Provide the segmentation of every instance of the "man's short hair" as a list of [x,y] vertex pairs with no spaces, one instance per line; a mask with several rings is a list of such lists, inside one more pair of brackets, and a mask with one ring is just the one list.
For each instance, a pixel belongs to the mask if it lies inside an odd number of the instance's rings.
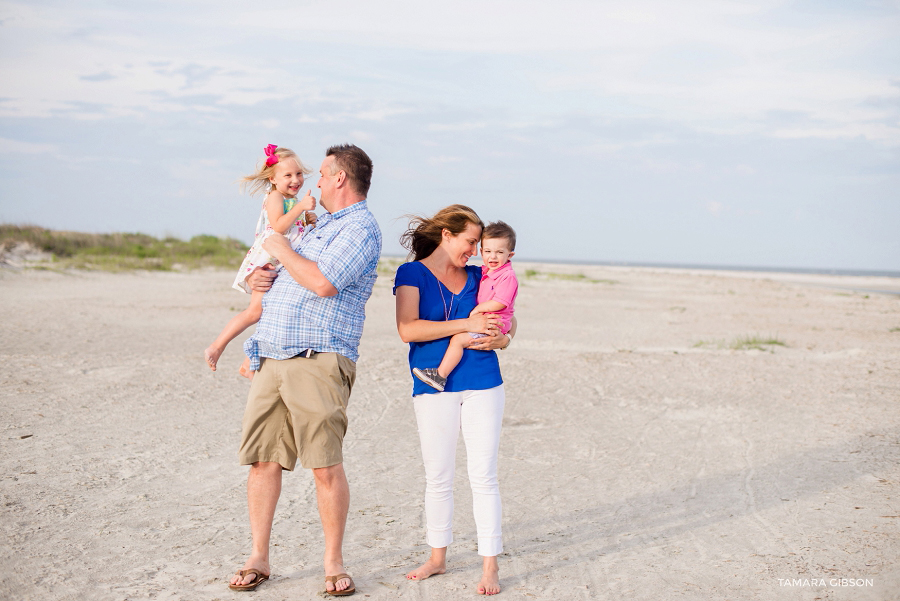
[[367,154],[357,146],[349,144],[331,146],[326,152],[326,157],[333,156],[335,160],[334,173],[344,170],[354,190],[359,194],[366,198],[370,186],[373,168],[373,163]]
[[516,244],[516,234],[512,227],[502,221],[499,221],[488,224],[483,230],[481,239],[483,241],[489,239],[496,239],[505,238],[508,240],[509,250],[514,252]]

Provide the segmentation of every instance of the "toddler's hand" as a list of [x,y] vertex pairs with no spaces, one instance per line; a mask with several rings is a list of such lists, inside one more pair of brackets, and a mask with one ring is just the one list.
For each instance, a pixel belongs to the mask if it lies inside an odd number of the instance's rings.
[[306,223],[309,225],[313,225],[314,227],[317,222],[317,215],[313,212],[309,211],[305,213]]

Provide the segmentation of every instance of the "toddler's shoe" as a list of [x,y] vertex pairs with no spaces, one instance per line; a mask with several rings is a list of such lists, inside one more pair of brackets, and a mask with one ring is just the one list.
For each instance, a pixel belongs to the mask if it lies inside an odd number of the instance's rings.
[[413,368],[413,373],[415,377],[439,391],[443,393],[447,378],[440,376],[437,368],[426,368],[422,369],[418,368]]

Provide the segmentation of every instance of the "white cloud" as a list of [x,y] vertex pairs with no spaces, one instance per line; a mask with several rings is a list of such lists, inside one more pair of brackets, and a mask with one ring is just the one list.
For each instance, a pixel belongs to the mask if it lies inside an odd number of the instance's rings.
[[[283,67],[236,53],[208,52],[204,55],[185,51],[188,44],[171,41],[165,28],[147,32],[130,32],[118,22],[135,23],[127,8],[120,11],[89,11],[80,7],[66,8],[10,3],[6,8],[11,15],[4,23],[4,45],[17,51],[3,53],[0,59],[0,77],[4,82],[4,100],[0,105],[0,116],[25,117],[47,117],[62,113],[75,117],[138,115],[147,111],[158,112],[183,111],[196,104],[193,99],[202,98],[206,109],[231,105],[252,105],[265,100],[280,100],[297,96],[302,86],[304,99],[318,99],[318,91],[309,78],[289,76]],[[213,32],[198,32],[202,39]]]
[[[320,3],[272,0],[260,7],[233,0],[200,0],[129,3],[10,0],[0,5],[0,122],[5,126],[0,151],[16,174],[42,153],[62,156],[71,182],[63,203],[35,215],[74,227],[116,220],[122,229],[150,229],[248,234],[255,219],[255,205],[244,215],[222,208],[222,198],[240,199],[234,180],[248,171],[266,142],[283,141],[304,157],[316,157],[332,142],[358,141],[376,158],[380,219],[452,202],[475,186],[480,207],[525,224],[548,198],[576,199],[572,243],[561,250],[535,228],[524,256],[582,256],[656,260],[676,253],[685,262],[739,257],[736,240],[758,225],[740,216],[764,219],[774,261],[791,262],[797,248],[819,249],[815,260],[825,264],[896,265],[896,194],[895,148],[900,146],[900,90],[894,65],[899,6],[892,4],[834,3],[797,5],[786,1],[514,1],[434,3],[348,0]],[[110,176],[143,183],[135,193],[145,204],[188,208],[204,218],[188,219],[177,209],[143,213],[117,211]],[[0,196],[17,198],[22,178],[0,178]],[[703,241],[678,247],[647,232],[677,230],[682,240]],[[833,239],[855,240],[853,257],[832,253]],[[34,221],[21,203],[5,217]],[[862,222],[861,198],[879,218]],[[803,221],[791,218],[803,206],[815,207]],[[130,145],[126,160],[115,146],[123,139]]]
[[370,132],[359,130],[354,130],[349,133],[349,139],[358,144],[364,144],[373,140],[374,140],[374,136]]
[[352,112],[349,116],[352,118],[368,121],[383,121],[388,118],[409,113],[410,109],[406,107],[385,105],[387,106],[383,106],[373,107],[358,111]]
[[454,156],[433,156],[428,158],[428,163],[434,165],[439,165],[451,163],[458,163],[464,160],[462,157]]
[[18,154],[37,155],[58,156],[59,152],[58,146],[50,144],[33,143],[5,138],[0,138],[0,153],[9,154]]
[[737,164],[739,165],[725,169],[724,172],[728,174],[733,174],[745,176],[757,175],[757,171],[753,166],[745,164]]
[[[896,76],[870,59],[900,26],[897,14],[869,15],[848,10],[830,19],[825,11],[787,20],[793,9],[787,1],[597,2],[566,0],[557,3],[471,0],[440,4],[393,0],[375,3],[351,0],[332,4],[269,3],[262,8],[233,1],[111,7],[107,5],[66,7],[9,2],[4,7],[4,48],[0,58],[0,79],[6,82],[0,117],[45,117],[61,114],[83,119],[188,111],[226,114],[229,107],[290,101],[302,108],[320,103],[334,106],[327,119],[380,121],[446,103],[480,107],[511,103],[515,113],[498,114],[492,124],[544,121],[549,114],[581,110],[614,117],[624,108],[631,116],[672,121],[704,132],[814,138],[865,137],[900,146]],[[371,71],[346,60],[318,69],[315,48],[332,48],[337,35],[348,43],[348,57],[358,52],[380,69]],[[414,74],[397,70],[418,56],[438,56],[451,69],[433,68]],[[431,132],[485,128],[485,121],[465,117],[431,125]],[[482,83],[456,58],[480,55],[493,59]],[[773,111],[798,111],[808,115],[807,123],[771,124],[765,116]],[[503,85],[490,85],[517,60],[518,87],[502,97]]]
[[455,123],[436,123],[428,124],[427,129],[429,131],[442,132],[450,132],[483,129],[489,125],[485,122],[459,122]]

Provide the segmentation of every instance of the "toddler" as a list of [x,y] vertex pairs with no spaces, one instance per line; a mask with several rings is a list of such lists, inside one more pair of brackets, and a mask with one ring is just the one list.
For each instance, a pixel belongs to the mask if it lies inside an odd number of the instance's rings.
[[[483,259],[482,276],[477,297],[478,305],[470,312],[470,316],[483,313],[497,314],[501,321],[501,334],[507,334],[510,328],[514,302],[517,294],[518,283],[510,261],[516,245],[516,234],[510,226],[501,220],[485,227],[482,233],[481,250]],[[468,347],[473,339],[485,337],[485,334],[468,332],[453,335],[441,363],[438,368],[413,368],[413,376],[442,392],[449,375],[462,359],[464,349]]]

